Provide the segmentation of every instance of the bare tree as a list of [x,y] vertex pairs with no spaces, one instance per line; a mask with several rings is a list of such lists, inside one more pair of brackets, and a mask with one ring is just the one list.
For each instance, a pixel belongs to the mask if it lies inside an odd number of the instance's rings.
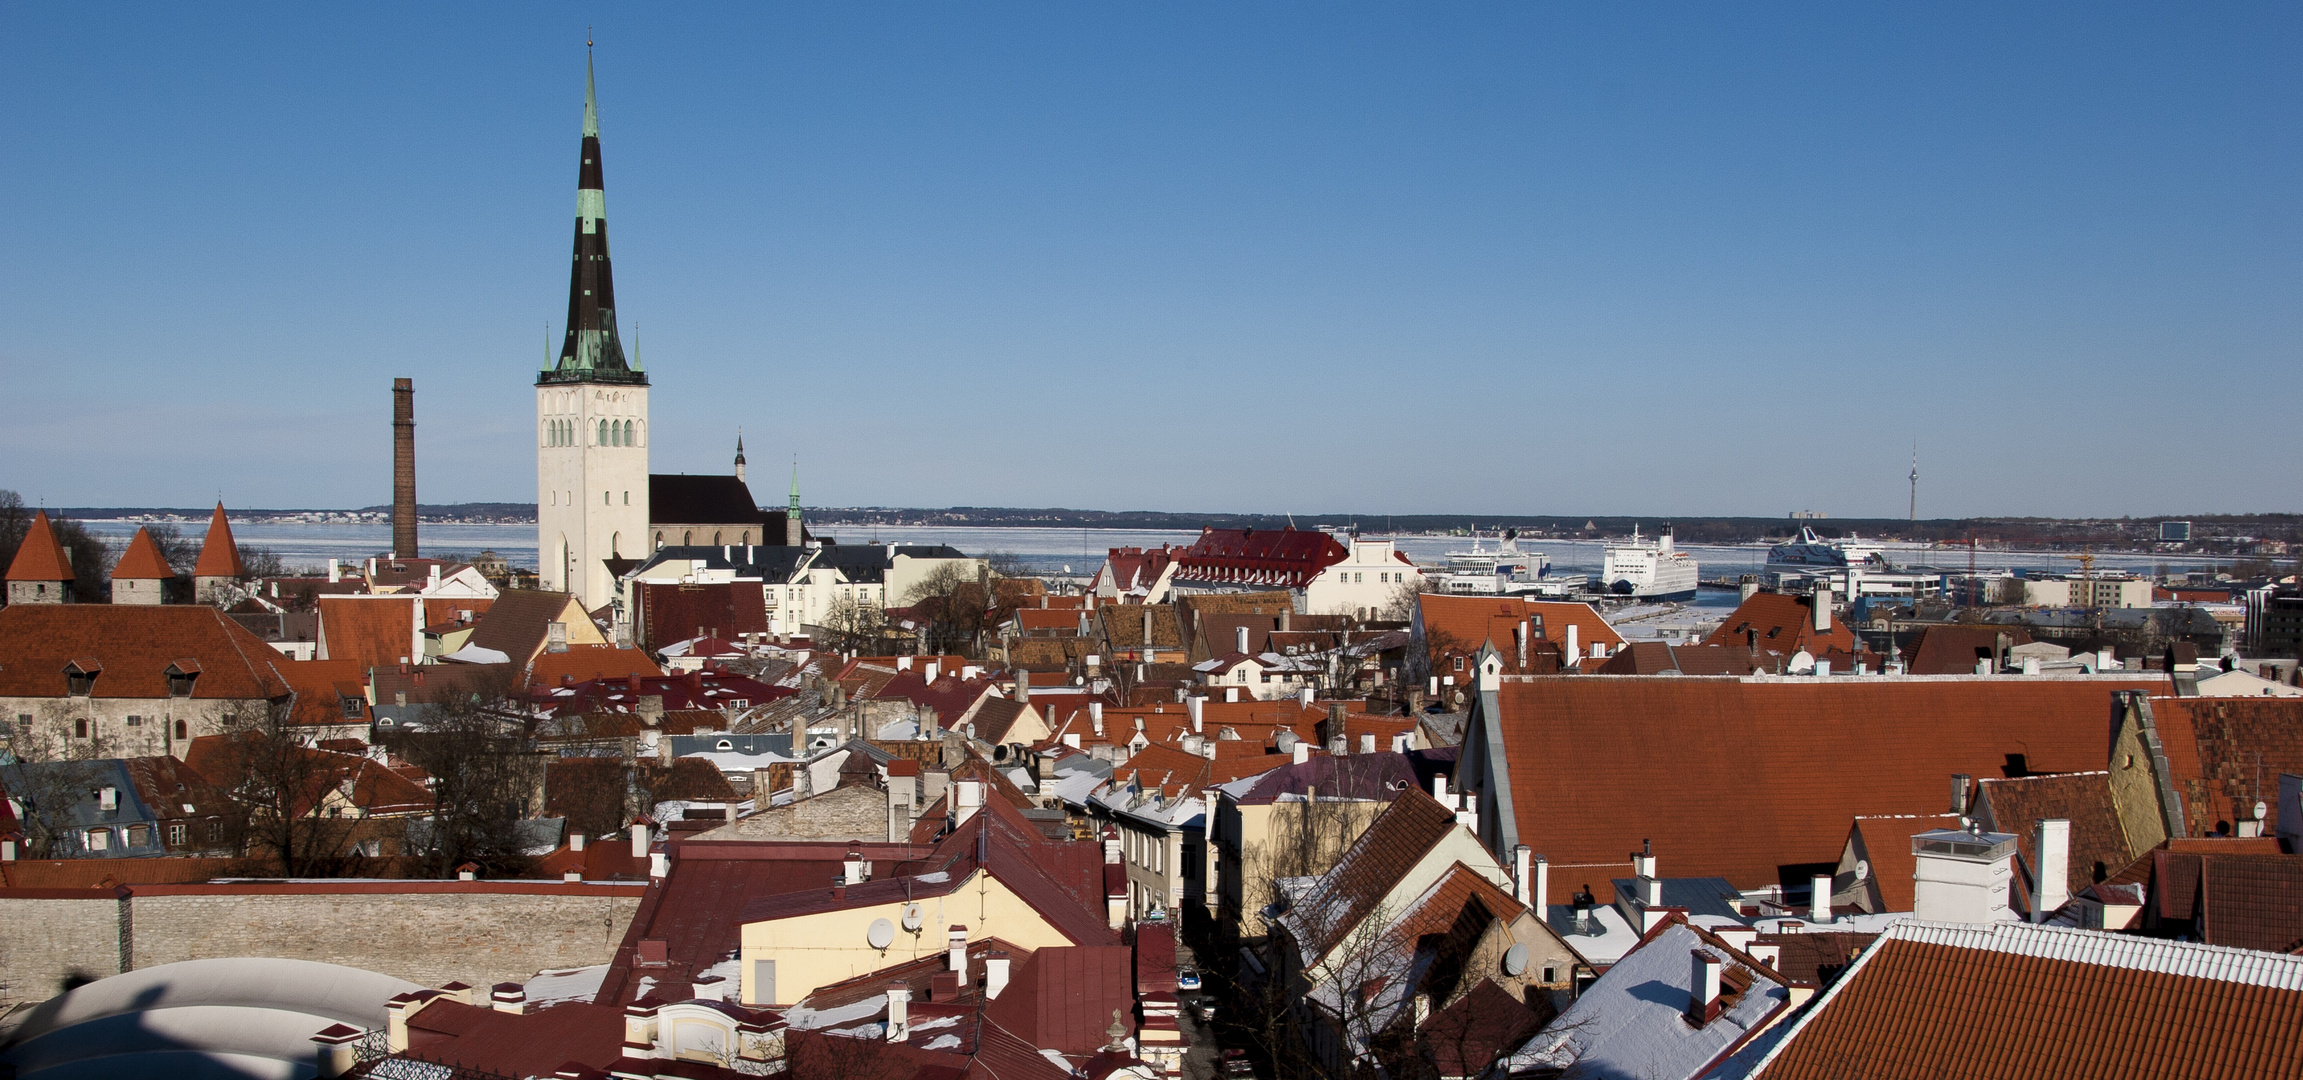
[[927,652],[940,655],[958,653],[973,655],[983,624],[986,608],[982,590],[978,582],[960,562],[945,562],[936,566],[907,592],[903,602],[912,607],[922,623],[923,644]]
[[884,612],[875,605],[849,597],[833,600],[816,627],[819,647],[837,652],[867,652],[883,640],[886,623]]
[[289,703],[276,703],[225,718],[215,756],[203,763],[210,779],[224,787],[239,810],[235,828],[249,853],[276,860],[282,873],[292,877],[324,876],[344,872],[362,809],[357,770],[365,759],[317,749],[310,734],[291,722]]
[[526,869],[528,861],[522,850],[521,822],[529,817],[543,762],[530,746],[518,715],[509,709],[509,678],[500,677],[474,684],[472,692],[441,703],[419,730],[405,731],[394,739],[397,753],[430,774],[433,805],[424,841],[414,851],[432,875],[443,877],[465,862],[474,863],[496,877]]

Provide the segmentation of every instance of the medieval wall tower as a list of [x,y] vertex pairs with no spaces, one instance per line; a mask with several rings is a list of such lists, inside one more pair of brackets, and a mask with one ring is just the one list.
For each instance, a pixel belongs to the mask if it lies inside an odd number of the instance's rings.
[[627,359],[617,332],[592,65],[588,56],[578,203],[566,333],[557,362],[537,377],[539,570],[542,589],[571,591],[589,609],[607,604],[615,597],[615,576],[607,560],[644,558],[649,549],[648,378]]

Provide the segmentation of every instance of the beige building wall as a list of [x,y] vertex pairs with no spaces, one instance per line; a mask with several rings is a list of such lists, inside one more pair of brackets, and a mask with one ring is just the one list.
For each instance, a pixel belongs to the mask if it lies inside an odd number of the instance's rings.
[[[996,937],[1027,949],[1077,945],[996,878],[978,870],[947,895],[919,899],[920,926],[917,932],[903,930],[905,902],[837,910],[743,925],[741,937],[741,1001],[747,1004],[793,1004],[822,987],[892,966],[948,952],[950,926],[965,925],[970,943]],[[897,928],[888,949],[872,949],[866,937],[872,922],[884,918]]]
[[[538,521],[540,583],[545,591],[570,591],[590,610],[606,604],[615,596],[615,582],[603,560],[611,557],[642,558],[652,549],[649,533],[648,450],[650,443],[647,386],[602,384],[548,384],[537,387]],[[613,437],[601,440],[602,423],[620,426],[629,421],[633,435],[626,446]]]
[[1261,937],[1265,931],[1255,913],[1274,899],[1269,883],[1283,876],[1315,876],[1326,872],[1388,804],[1366,801],[1325,800],[1315,805],[1297,801],[1243,806],[1226,800],[1220,808],[1214,899],[1221,905],[1215,915],[1242,937]]
[[192,738],[222,733],[227,717],[259,714],[269,703],[260,699],[175,698],[92,697],[0,697],[0,723],[5,723],[6,744],[25,761],[170,755],[182,759]]

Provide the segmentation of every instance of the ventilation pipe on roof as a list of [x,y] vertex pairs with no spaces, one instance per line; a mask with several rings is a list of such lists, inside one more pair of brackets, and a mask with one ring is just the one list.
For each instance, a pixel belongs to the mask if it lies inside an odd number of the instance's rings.
[[1526,620],[1522,620],[1513,627],[1513,636],[1518,668],[1523,673],[1527,670],[1529,649],[1528,639],[1529,635],[1529,625]]
[[1374,754],[1376,750],[1376,737],[1374,733],[1362,733],[1360,737],[1358,752],[1362,754]]
[[1298,696],[1300,707],[1307,710],[1313,707],[1316,696],[1316,691],[1314,687],[1307,685],[1300,688]]
[[1523,904],[1530,904],[1531,849],[1526,845],[1516,845],[1513,851],[1513,881],[1515,898]]
[[580,831],[569,833],[569,850],[577,852],[584,851],[587,843],[587,835]]
[[932,660],[925,665],[923,673],[923,685],[931,685],[937,680],[941,673],[941,666],[940,661]]
[[1009,982],[1011,958],[1008,953],[1002,950],[991,952],[987,957],[985,963],[986,970],[984,992],[984,997],[988,1000],[996,999]]
[[1235,628],[1235,651],[1242,654],[1249,653],[1249,627],[1242,625]]
[[911,992],[907,984],[892,982],[886,988],[887,1007],[886,1040],[892,1043],[908,1041],[910,1032],[908,1021],[908,1004]]
[[1089,703],[1089,713],[1094,734],[1100,738],[1104,736],[1105,732],[1103,714],[1103,704],[1099,701]]
[[2034,922],[2044,922],[2069,900],[2068,877],[2070,821],[2063,819],[2043,819],[2037,823],[2034,847],[2036,866],[2034,889]]
[[1185,702],[1190,719],[1192,730],[1196,733],[1203,733],[1205,696],[1194,695],[1186,698]]
[[1833,876],[1825,874],[1816,874],[1811,877],[1811,921],[1820,924],[1827,924],[1833,921]]
[[1569,622],[1565,631],[1565,654],[1568,663],[1573,664],[1581,658],[1579,650],[1579,628],[1577,624]]
[[1831,626],[1831,611],[1833,599],[1832,589],[1826,584],[1818,584],[1812,599],[1812,630],[1818,635],[1829,633]]
[[650,820],[642,815],[634,820],[630,828],[630,841],[632,857],[637,860],[646,858],[649,852],[650,842]]

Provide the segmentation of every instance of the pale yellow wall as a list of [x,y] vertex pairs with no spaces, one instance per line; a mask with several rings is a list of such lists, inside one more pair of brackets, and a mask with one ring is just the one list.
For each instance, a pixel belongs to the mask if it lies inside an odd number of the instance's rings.
[[[1388,804],[1368,801],[1318,803],[1322,817],[1318,847],[1307,859],[1299,859],[1291,849],[1283,860],[1274,849],[1274,833],[1293,835],[1308,804],[1301,801],[1251,805],[1227,804],[1227,809],[1236,810],[1239,824],[1239,850],[1222,854],[1224,880],[1242,882],[1247,894],[1236,898],[1239,908],[1231,913],[1238,935],[1260,937],[1263,931],[1255,913],[1274,899],[1269,893],[1269,884],[1276,875],[1314,876],[1324,874]],[[1236,870],[1237,878],[1228,877]]]
[[[917,935],[902,929],[903,902],[847,909],[744,924],[741,937],[742,1001],[757,1004],[793,1004],[818,988],[896,965],[947,952],[949,926],[965,924],[971,943],[992,937],[1029,949],[1081,944],[1071,941],[997,879],[978,870],[947,896],[921,898],[922,924]],[[755,960],[772,958],[776,963],[775,1002],[760,1001],[754,986]],[[892,945],[886,950],[870,949],[865,936],[872,922],[883,917],[897,927]]]
[[[1404,875],[1369,916],[1389,922],[1395,920],[1415,901],[1429,891],[1458,861],[1509,893],[1512,888],[1508,876],[1467,827],[1459,826],[1452,829],[1426,856]],[[1329,966],[1344,962],[1338,955],[1330,955],[1311,968],[1315,981],[1327,979]],[[1338,944],[1348,947],[1356,935],[1347,933]]]

